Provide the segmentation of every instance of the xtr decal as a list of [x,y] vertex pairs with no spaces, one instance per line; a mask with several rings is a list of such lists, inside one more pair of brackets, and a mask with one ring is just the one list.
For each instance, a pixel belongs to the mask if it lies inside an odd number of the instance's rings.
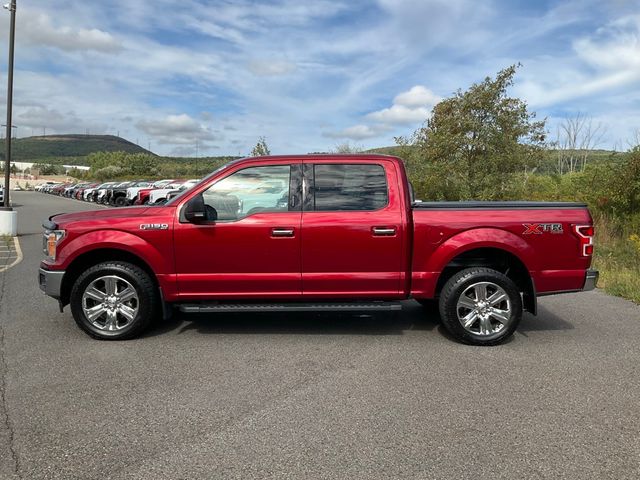
[[525,228],[524,235],[534,234],[539,235],[544,233],[561,234],[563,233],[563,228],[561,223],[550,223],[528,224],[522,224]]

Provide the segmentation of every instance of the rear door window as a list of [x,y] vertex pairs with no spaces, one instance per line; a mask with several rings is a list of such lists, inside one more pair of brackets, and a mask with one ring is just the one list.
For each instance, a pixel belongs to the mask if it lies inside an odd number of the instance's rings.
[[373,164],[315,164],[313,168],[314,182],[311,194],[313,199],[313,211],[369,211],[381,209],[388,204],[388,191],[385,170],[381,165]]

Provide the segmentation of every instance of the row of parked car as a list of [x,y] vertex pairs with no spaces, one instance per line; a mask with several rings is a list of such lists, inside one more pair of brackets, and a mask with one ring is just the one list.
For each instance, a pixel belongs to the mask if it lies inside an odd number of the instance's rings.
[[162,204],[171,198],[192,187],[198,183],[199,179],[182,180],[167,179],[158,181],[131,181],[98,183],[94,182],[74,183],[58,183],[48,182],[37,186],[35,190],[40,192],[74,199],[119,207],[131,205],[151,205]]

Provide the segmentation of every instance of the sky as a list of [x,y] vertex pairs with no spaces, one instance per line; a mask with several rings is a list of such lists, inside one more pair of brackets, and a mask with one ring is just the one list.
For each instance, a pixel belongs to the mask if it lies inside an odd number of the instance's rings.
[[[436,102],[514,63],[522,63],[509,94],[523,98],[539,118],[547,118],[551,139],[563,119],[580,114],[593,118],[593,125],[601,125],[600,148],[626,149],[640,125],[640,0],[282,0],[260,1],[238,0],[130,0],[54,1],[18,0],[15,61],[14,118],[18,137],[68,133],[117,134],[161,155],[247,155],[262,135],[273,153],[302,153],[332,150],[344,142],[361,149],[392,145],[394,136],[411,134],[424,123]],[[0,115],[6,116],[6,83],[9,13],[0,9]]]

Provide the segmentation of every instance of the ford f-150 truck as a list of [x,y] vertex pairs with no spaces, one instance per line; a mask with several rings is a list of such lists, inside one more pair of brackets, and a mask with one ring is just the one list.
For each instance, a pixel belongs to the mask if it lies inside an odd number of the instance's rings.
[[594,233],[591,216],[584,204],[532,202],[422,202],[414,200],[401,159],[382,155],[308,155],[245,158],[226,164],[195,186],[161,206],[124,208],[55,215],[44,223],[44,258],[38,271],[41,290],[58,300],[61,309],[69,303],[75,321],[88,334],[99,339],[126,339],[140,334],[154,318],[169,316],[174,307],[184,312],[363,311],[400,310],[400,301],[411,297],[422,303],[437,300],[442,323],[454,337],[469,344],[494,345],[513,334],[525,310],[535,314],[537,296],[594,289],[598,273],[590,269]]

